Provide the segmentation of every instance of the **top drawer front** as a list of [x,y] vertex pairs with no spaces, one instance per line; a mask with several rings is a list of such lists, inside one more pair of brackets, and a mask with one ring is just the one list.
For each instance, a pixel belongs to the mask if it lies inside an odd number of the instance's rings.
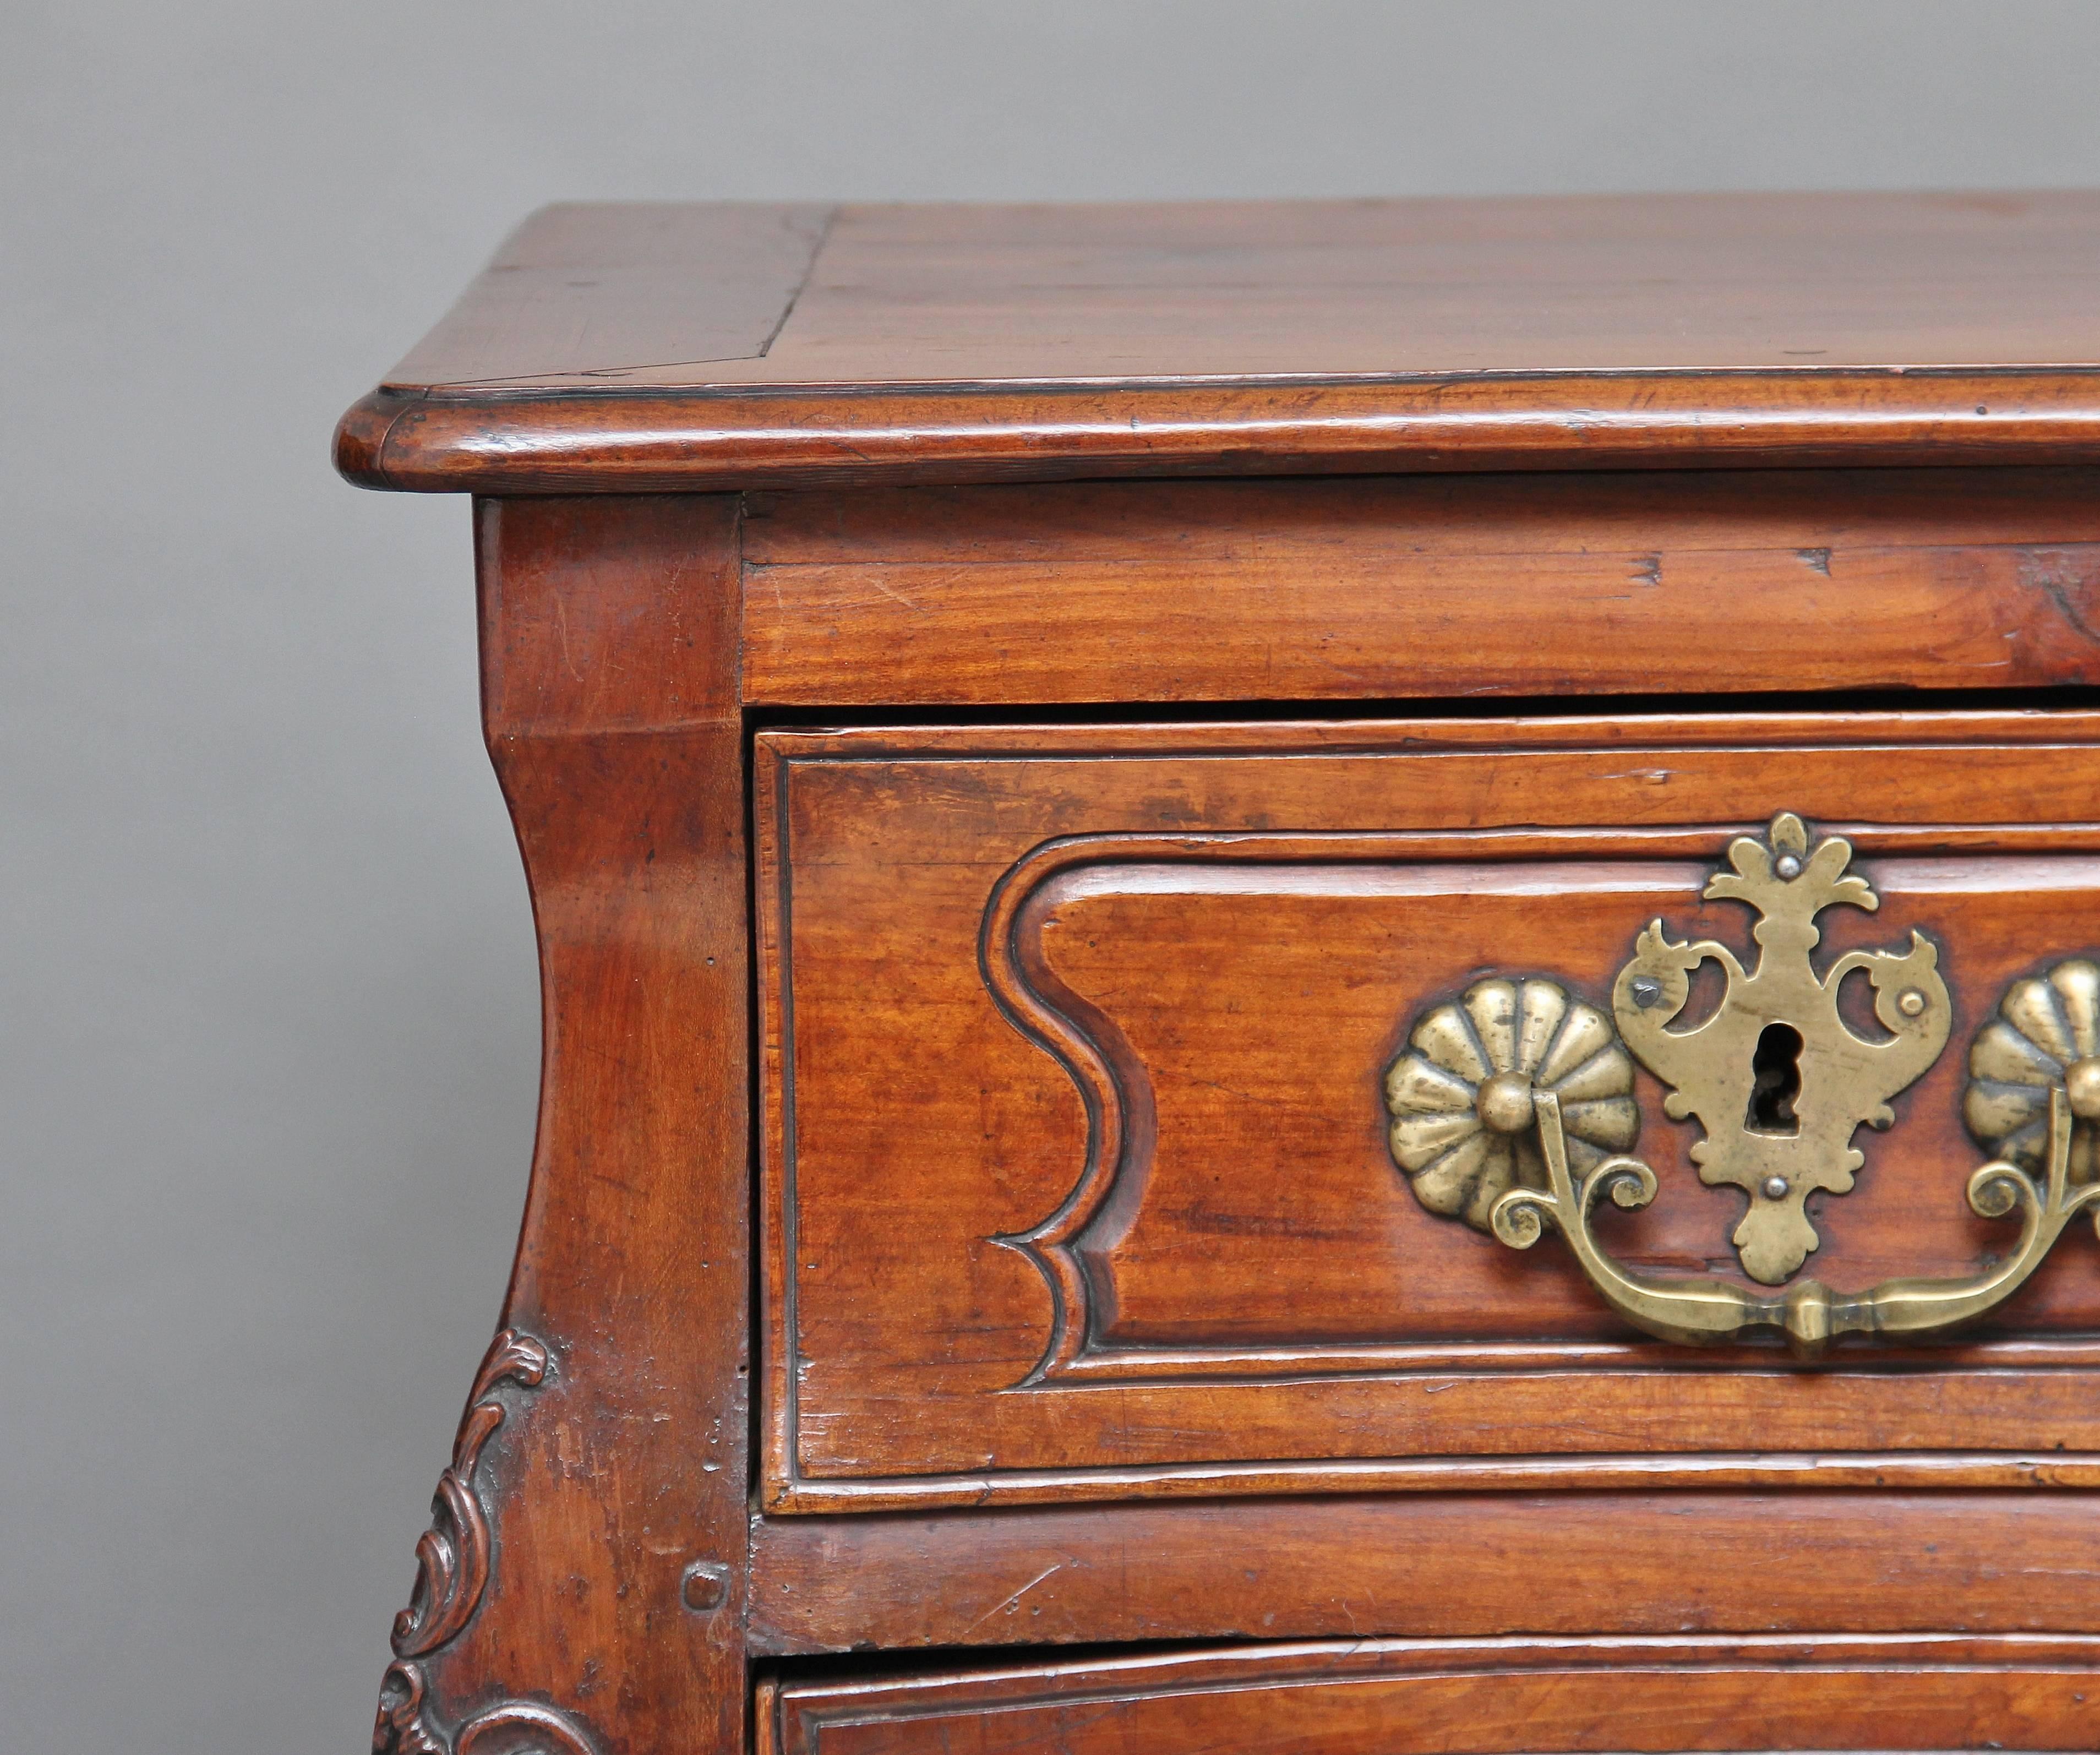
[[1313,700],[2051,686],[2100,681],[2100,470],[1938,469],[1130,483],[752,495],[742,527],[747,571],[743,690],[752,703],[799,705]]
[[[1767,847],[1780,810],[1847,840],[1877,911],[1840,902],[1816,915],[1815,971],[1878,949],[1925,956],[1887,994],[1930,994],[1945,1046],[1891,1098],[1895,1128],[1840,1130],[1864,1158],[1854,1187],[1798,1202],[1817,1248],[1804,1267],[1730,1245],[1755,1190],[1704,1185],[1691,1158],[1701,1127],[1668,1118],[1664,1085],[1643,1065],[1628,1073],[1638,1131],[1565,1109],[1580,1171],[1612,1149],[1635,1151],[1657,1172],[1652,1205],[1595,1221],[1611,1255],[1637,1275],[1705,1277],[1767,1303],[1812,1277],[1844,1293],[1904,1277],[1974,1277],[2020,1233],[1964,1204],[1970,1175],[1989,1154],[1964,1127],[1970,1046],[2014,982],[2100,949],[2100,720],[2083,715],[1926,716],[769,735],[761,738],[770,1502],[781,1510],[1160,1492],[1724,1478],[2063,1479],[2099,1449],[2100,1291],[2089,1236],[2073,1234],[1987,1322],[1945,1342],[1842,1345],[1812,1369],[1766,1346],[1698,1352],[1643,1336],[1612,1312],[1560,1242],[1511,1250],[1396,1165],[1381,1083],[1429,1014],[1498,971],[1551,982],[1601,1019],[1650,919],[1674,942],[1713,940],[1755,968],[1752,909],[1705,885],[1739,838]],[[1869,1045],[1890,1033],[1858,1010],[1846,1027]]]

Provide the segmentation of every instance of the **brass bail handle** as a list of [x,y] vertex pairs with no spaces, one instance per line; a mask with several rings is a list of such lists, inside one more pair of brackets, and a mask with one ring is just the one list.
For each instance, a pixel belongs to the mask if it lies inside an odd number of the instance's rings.
[[[1890,1100],[1922,1078],[1945,1047],[1954,1012],[1935,941],[1914,928],[1905,944],[1847,952],[1820,968],[1818,915],[1836,907],[1877,911],[1881,902],[1841,837],[1814,837],[1799,816],[1781,812],[1762,836],[1737,836],[1701,895],[1741,903],[1755,915],[1751,948],[1671,937],[1658,918],[1640,932],[1612,986],[1608,1013],[1547,975],[1492,975],[1421,1014],[1384,1079],[1391,1152],[1424,1206],[1528,1249],[1552,1225],[1605,1301],[1636,1327],[1670,1342],[1710,1346],[1776,1331],[1802,1357],[1846,1335],[1920,1336],[1977,1319],[2013,1294],[2037,1268],[2073,1215],[2091,1208],[2100,1230],[2100,963],[2074,957],[2013,985],[1972,1044],[1963,1118],[1991,1158],[1969,1176],[1966,1198],[1979,1217],[2020,1216],[2021,1237],[2008,1257],[1968,1277],[1897,1279],[1853,1294],[1791,1278],[1820,1243],[1808,1199],[1845,1196],[1865,1160],[1855,1134],[1894,1124]],[[1636,1060],[1665,1086],[1665,1113],[1700,1127],[1689,1155],[1705,1185],[1738,1188],[1747,1198],[1732,1236],[1745,1274],[1769,1293],[1713,1277],[1647,1275],[1623,1268],[1596,1241],[1592,1221],[1607,1195],[1622,1210],[1647,1206],[1657,1190],[1655,1171],[1630,1155],[1643,1123],[1634,1086]],[[1839,1009],[1839,987],[1856,973],[1871,990],[1879,1036],[1858,1034]],[[1695,975],[1705,965],[1723,977],[1723,997],[1703,1020],[1685,1024]]]
[[1648,1206],[1657,1189],[1656,1173],[1637,1158],[1607,1158],[1578,1184],[1571,1173],[1559,1097],[1549,1091],[1533,1092],[1535,1124],[1548,1180],[1545,1190],[1515,1187],[1497,1199],[1489,1215],[1493,1234],[1511,1248],[1529,1249],[1550,1224],[1563,1236],[1588,1280],[1608,1304],[1632,1325],[1665,1340],[1690,1345],[1725,1345],[1777,1330],[1799,1358],[1814,1358],[1842,1335],[1913,1337],[1939,1333],[1979,1317],[2011,1295],[2033,1272],[2074,1216],[2091,1208],[2100,1230],[2100,1182],[2071,1188],[2069,1175],[2073,1116],[2067,1095],[2060,1086],[2049,1094],[2048,1165],[2042,1186],[2015,1165],[2001,1159],[1983,1164],[1968,1179],[1967,1202],[1979,1216],[1996,1219],[2018,1210],[2023,1225],[2018,1245],[2003,1262],[1971,1277],[1894,1279],[1855,1294],[1837,1294],[1813,1279],[1770,1294],[1754,1293],[1718,1277],[1648,1276],[1624,1268],[1604,1250],[1590,1228],[1594,1211],[1605,1197],[1629,1211]]

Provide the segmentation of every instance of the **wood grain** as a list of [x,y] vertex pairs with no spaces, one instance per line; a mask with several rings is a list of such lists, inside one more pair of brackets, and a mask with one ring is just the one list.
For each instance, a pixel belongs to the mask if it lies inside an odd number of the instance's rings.
[[[1649,917],[1743,946],[1743,911],[1697,895],[1728,836],[1789,809],[1853,840],[1882,911],[1826,923],[1826,954],[1937,934],[1955,1025],[1848,1195],[1816,1213],[1829,1281],[1967,1270],[2001,1240],[1958,1198],[1979,1150],[1959,1120],[1965,1047],[2009,980],[2099,941],[2100,465],[2100,192],[1046,207],[565,205],[531,219],[430,337],[341,423],[338,466],[366,486],[478,494],[484,722],[530,879],[544,980],[540,1138],[502,1329],[473,1388],[382,1689],[377,1755],[761,1750],[774,1755],[1825,1748],[2090,1748],[2100,1731],[2100,1287],[2091,1237],[2071,1236],[1992,1325],[1936,1347],[1839,1352],[1813,1370],[1750,1347],[1690,1356],[1616,1327],[1554,1244],[1523,1257],[1420,1206],[1387,1152],[1379,1078],[1418,1012],[1490,967],[1555,972],[1594,999]],[[1728,1272],[1735,1197],[1699,1187],[1650,1080],[1640,1146],[1667,1192],[1610,1224],[1616,1248],[1654,1271]],[[1753,695],[1792,712],[1701,712]]]
[[2082,367],[2072,371],[1978,370],[1721,375],[1558,374],[1211,386],[915,388],[852,395],[823,388],[755,394],[373,392],[347,410],[337,434],[336,466],[357,486],[393,491],[515,494],[707,492],[765,488],[1056,481],[1088,478],[1464,473],[1501,470],[2089,465],[2100,453],[2100,376]]
[[660,375],[763,359],[814,262],[832,209],[816,204],[663,203],[558,204],[542,209],[516,231],[454,309],[387,377],[382,387],[399,391],[466,390],[485,383],[580,388],[627,381],[640,365]]
[[[641,299],[615,277],[570,307],[541,297],[537,321],[497,342],[471,330],[442,331],[386,378],[389,388],[622,381],[674,390],[721,386],[1322,377],[1471,373],[1785,370],[2098,364],[2086,304],[2100,260],[2100,195],[2058,190],[2001,194],[1714,195],[1339,201],[798,206],[763,204],[562,204],[528,218],[462,305],[514,314],[520,275],[661,267],[686,271],[682,298]],[[689,327],[720,308],[728,275],[756,282],[761,269],[807,254],[821,232],[823,245],[774,346],[727,359],[695,354]],[[573,337],[578,310],[602,326],[587,368],[547,355]]]
[[779,1655],[846,1651],[872,1634],[885,1647],[1207,1639],[1740,1633],[2089,1633],[2100,1613],[2100,1537],[2086,1493],[1805,1493],[1462,1494],[1108,1506],[877,1517],[764,1517],[754,1527],[751,1616],[753,1649]]
[[[1882,911],[1829,923],[1827,954],[1933,931],[1956,1001],[1952,1046],[1901,1104],[1895,1131],[1865,1136],[1861,1189],[1824,1206],[1817,1276],[1849,1290],[1907,1275],[1966,1274],[1994,1241],[1960,1193],[1982,1153],[1960,1122],[1966,1043],[2014,977],[2100,938],[2100,757],[2091,716],[1912,716],[1656,722],[1635,751],[1586,721],[1106,730],[761,734],[759,774],[768,1382],[766,1504],[807,1511],[1132,1492],[1322,1492],[1353,1485],[1462,1486],[1472,1457],[1493,1478],[1547,1458],[1588,1484],[1609,1484],[1611,1457],[1649,1479],[1664,1457],[1785,1471],[1774,1453],[1825,1459],[1961,1453],[1998,1481],[2020,1457],[2100,1450],[2089,1395],[2100,1301],[2078,1239],[1983,1332],[1923,1350],[1857,1349],[1807,1373],[1763,1351],[1704,1355],[1645,1342],[1619,1328],[1564,1255],[1520,1255],[1419,1206],[1388,1156],[1377,1083],[1417,1014],[1491,967],[1549,971],[1597,999],[1649,918],[1749,946],[1745,911],[1698,893],[1735,827],[1794,807],[1854,840]],[[1645,1076],[1643,1151],[1665,1185],[1652,1210],[1614,1221],[1614,1251],[1654,1272],[1737,1272],[1726,1242],[1740,1201],[1701,1186]]]
[[1223,1653],[1164,1654],[1003,1668],[766,1683],[760,1697],[761,1746],[790,1755],[900,1755],[936,1748],[962,1755],[1057,1751],[1058,1755],[1132,1755],[1132,1751],[1202,1750],[1211,1755],[1413,1755],[1449,1751],[1922,1748],[2086,1747],[2100,1727],[2100,1652],[2089,1639],[1840,1638],[1516,1640],[1487,1643],[1371,1640],[1258,1646]]
[[1996,195],[1730,196],[1048,207],[840,207],[809,262],[819,210],[793,207],[558,207],[531,219],[453,314],[346,422],[338,460],[355,480],[420,491],[626,492],[738,487],[772,483],[1686,462],[2073,461],[2100,442],[2100,368],[2088,315],[2100,258],[2100,196],[2050,192]]
[[2100,678],[2100,471],[1998,470],[1211,483],[754,496],[746,527],[748,699],[768,705],[1304,700],[2064,686]]
[[[477,1616],[426,1666],[439,1718],[492,1697],[548,1701],[611,1748],[733,1748],[742,1741],[748,1210],[742,781],[736,695],[735,502],[689,499],[492,503],[479,521],[485,725],[532,883],[545,993],[542,1105],[532,1178],[504,1322],[542,1340],[553,1356],[543,1381],[489,1444],[481,1466],[498,1555]],[[720,1607],[699,1613],[682,1602],[682,1574],[695,1563],[719,1569]]]

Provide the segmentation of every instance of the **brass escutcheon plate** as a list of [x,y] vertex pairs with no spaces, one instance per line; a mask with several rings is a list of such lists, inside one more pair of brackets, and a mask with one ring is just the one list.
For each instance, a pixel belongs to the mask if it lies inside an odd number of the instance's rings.
[[[1968,1204],[1983,1218],[2021,1217],[2022,1235],[2010,1253],[1969,1277],[1897,1280],[1850,1295],[1807,1280],[1765,1294],[1713,1277],[1644,1275],[1621,1268],[1593,1236],[1592,1217],[1604,1200],[1634,1210],[1653,1199],[1658,1180],[1647,1164],[1625,1155],[1640,1131],[1630,1064],[1635,1059],[1666,1086],[1665,1113],[1701,1128],[1691,1154],[1704,1184],[1744,1190],[1749,1203],[1732,1237],[1745,1274],[1767,1286],[1789,1282],[1820,1241],[1804,1203],[1851,1190],[1864,1155],[1851,1143],[1860,1126],[1890,1127],[1891,1099],[1926,1072],[1946,1046],[1952,1011],[1934,941],[1914,930],[1906,947],[1850,951],[1817,970],[1818,915],[1832,906],[1879,907],[1843,839],[1812,840],[1801,818],[1782,812],[1762,836],[1737,836],[1701,895],[1742,902],[1757,915],[1749,965],[1718,941],[1675,941],[1652,919],[1612,985],[1610,1020],[1556,979],[1537,975],[1492,977],[1423,1010],[1383,1083],[1392,1153],[1425,1206],[1528,1249],[1551,1226],[1607,1303],[1635,1325],[1664,1339],[1701,1345],[1776,1331],[1806,1357],[1844,1334],[1921,1335],[1967,1322],[2000,1303],[2034,1271],[2071,1218],[2100,1204],[2100,965],[2074,958],[2012,988],[1973,1047],[1965,1114],[1972,1134],[1999,1154],[1969,1177]],[[1865,977],[1883,1037],[1872,1040],[1852,1030],[1838,1008],[1840,985],[1855,972]],[[1710,1016],[1680,1030],[1697,970],[1711,962],[1726,982]]]
[[[1820,1241],[1804,1209],[1808,1194],[1849,1193],[1864,1156],[1850,1141],[1861,1124],[1886,1128],[1894,1118],[1887,1100],[1922,1076],[1944,1048],[1951,1022],[1950,998],[1938,971],[1938,948],[1915,931],[1907,950],[1851,951],[1820,976],[1811,957],[1821,937],[1815,916],[1834,906],[1876,911],[1880,902],[1865,879],[1846,872],[1852,849],[1834,836],[1811,846],[1801,818],[1785,813],[1775,818],[1765,840],[1739,836],[1702,893],[1706,899],[1734,898],[1756,911],[1756,955],[1749,970],[1719,941],[1672,942],[1659,919],[1650,923],[1612,988],[1613,1019],[1632,1054],[1671,1088],[1664,1110],[1673,1119],[1696,1118],[1705,1135],[1690,1149],[1704,1183],[1743,1188],[1750,1202],[1732,1237],[1745,1273],[1761,1284],[1780,1284],[1798,1271]],[[1855,970],[1865,972],[1887,1040],[1872,1042],[1856,1035],[1838,1014],[1839,984]],[[1727,990],[1712,1016],[1688,1031],[1670,1029],[1685,1006],[1694,970],[1710,959],[1724,972]],[[1758,1104],[1760,1050],[1776,1039],[1785,1045],[1764,1064],[1790,1064],[1795,1083],[1785,1104]]]

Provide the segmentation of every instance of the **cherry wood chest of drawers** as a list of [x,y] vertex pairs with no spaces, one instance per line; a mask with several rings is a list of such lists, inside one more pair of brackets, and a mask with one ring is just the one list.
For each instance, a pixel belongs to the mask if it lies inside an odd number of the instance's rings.
[[438,330],[342,424],[338,463],[366,486],[474,495],[487,734],[531,878],[544,976],[545,1074],[537,1155],[509,1297],[440,1484],[374,1730],[382,1755],[1460,1751],[2084,1748],[2100,1735],[2100,197],[2064,193],[1058,208],[568,206],[531,219]]

